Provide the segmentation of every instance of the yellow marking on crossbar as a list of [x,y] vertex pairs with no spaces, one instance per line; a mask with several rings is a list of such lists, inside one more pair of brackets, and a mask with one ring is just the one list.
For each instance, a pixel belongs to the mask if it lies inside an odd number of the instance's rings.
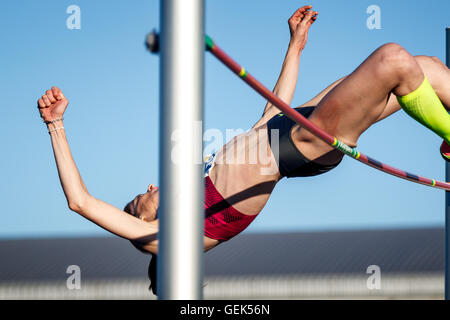
[[338,144],[338,140],[335,138],[334,137],[334,141],[332,145],[333,147],[337,145]]

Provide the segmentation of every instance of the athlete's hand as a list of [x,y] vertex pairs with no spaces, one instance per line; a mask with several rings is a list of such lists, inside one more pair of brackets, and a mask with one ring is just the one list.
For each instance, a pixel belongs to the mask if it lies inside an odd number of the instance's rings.
[[302,7],[295,12],[288,21],[291,37],[290,42],[290,46],[293,46],[300,51],[304,49],[307,41],[309,28],[314,22],[317,18],[318,12],[313,10],[311,5],[307,5]]
[[52,87],[51,90],[47,90],[45,94],[38,100],[38,106],[41,117],[44,121],[51,121],[55,119],[62,118],[63,115],[68,105],[68,101],[65,97],[60,89],[56,87]]

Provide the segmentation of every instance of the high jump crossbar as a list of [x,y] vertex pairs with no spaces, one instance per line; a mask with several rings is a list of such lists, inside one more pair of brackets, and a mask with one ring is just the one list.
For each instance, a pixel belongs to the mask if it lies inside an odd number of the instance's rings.
[[[424,177],[402,170],[396,168],[381,162],[364,154],[359,152],[356,148],[352,148],[323,130],[307,119],[292,108],[268,89],[229,56],[219,47],[215,43],[209,36],[205,36],[206,45],[206,49],[212,53],[215,57],[228,67],[231,71],[237,75],[246,83],[266,99],[278,108],[289,118],[302,126],[319,138],[334,148],[351,157],[365,164],[381,171],[412,182],[425,185],[431,187],[450,191],[450,183]],[[153,31],[147,38],[147,46],[151,52],[158,52],[158,35]]]

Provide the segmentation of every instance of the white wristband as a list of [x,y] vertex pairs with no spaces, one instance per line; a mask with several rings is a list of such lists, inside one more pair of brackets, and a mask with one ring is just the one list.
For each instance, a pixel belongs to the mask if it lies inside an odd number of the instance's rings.
[[51,134],[51,133],[56,131],[59,130],[64,129],[64,127],[58,127],[56,128],[55,128],[51,130],[48,131],[49,134]]

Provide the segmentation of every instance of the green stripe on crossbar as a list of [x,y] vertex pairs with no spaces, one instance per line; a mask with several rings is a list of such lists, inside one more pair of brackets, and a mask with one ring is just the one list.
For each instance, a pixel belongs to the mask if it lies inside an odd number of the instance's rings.
[[207,49],[212,50],[213,50],[214,46],[214,41],[207,35],[205,35],[205,40]]

